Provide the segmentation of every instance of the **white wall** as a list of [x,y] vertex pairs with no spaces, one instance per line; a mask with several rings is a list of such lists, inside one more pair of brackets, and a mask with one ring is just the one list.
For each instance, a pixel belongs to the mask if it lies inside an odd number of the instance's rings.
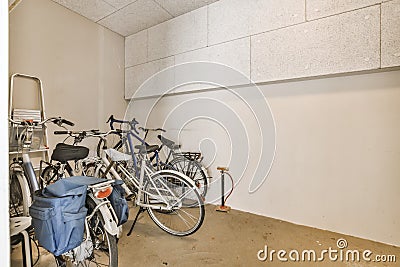
[[[398,121],[400,93],[400,71],[365,75],[366,71],[400,66],[400,41],[399,30],[400,0],[336,1],[304,0],[253,0],[249,1],[222,0],[130,36],[125,39],[125,98],[134,98],[127,115],[137,117],[142,122],[155,127],[162,125],[167,128],[170,137],[178,138],[186,150],[202,150],[213,176],[218,176],[215,170],[218,165],[229,165],[236,179],[245,173],[229,203],[235,208],[306,225],[362,237],[400,246],[398,230],[400,223],[399,211],[396,205],[400,200],[398,157],[400,150]],[[257,82],[270,105],[276,124],[276,159],[267,180],[254,194],[247,193],[252,178],[261,180],[260,173],[251,172],[257,167],[260,145],[272,143],[275,138],[260,135],[254,117],[266,117],[242,105],[249,99],[240,99],[231,92],[249,92],[252,82]],[[227,86],[235,86],[233,90],[209,90],[219,85],[193,85],[176,88],[192,73],[200,73]],[[240,73],[226,79],[224,75],[214,76],[218,67],[204,68],[197,64],[180,71],[186,66],[179,64],[197,61],[215,62],[231,67]],[[323,76],[333,74],[349,75],[333,78],[316,78],[312,80],[287,82],[292,79]],[[219,185],[213,184],[206,201],[214,201],[219,193]],[[172,93],[187,92],[163,97],[152,107],[154,100],[170,88]],[[259,105],[265,98],[252,95],[250,101]],[[237,156],[237,149],[250,158],[246,169],[246,157]],[[244,132],[240,141],[232,141],[243,128]],[[269,162],[262,157],[260,168],[269,166]],[[169,70],[150,78],[167,67]],[[201,75],[193,75],[193,81],[197,81]],[[147,119],[145,110],[151,112]],[[194,120],[188,120],[189,113]],[[354,75],[356,71],[364,74]]]
[[[9,70],[10,74],[17,72],[37,76],[42,80],[44,89],[46,112],[46,116],[62,116],[76,123],[75,129],[89,129],[98,128],[107,129],[105,122],[111,113],[122,115],[126,107],[126,103],[123,98],[124,92],[124,38],[117,34],[73,12],[50,0],[24,0],[10,13],[10,53]],[[16,87],[16,107],[26,107],[33,106],[32,90],[28,84],[20,82]],[[50,135],[50,147],[54,146],[57,139]]]
[[[305,225],[338,232],[400,246],[400,218],[398,204],[400,200],[400,156],[400,123],[400,71],[379,73],[346,76],[263,85],[259,88],[269,103],[276,122],[276,158],[270,174],[264,184],[253,195],[248,192],[249,183],[254,176],[258,158],[257,150],[263,142],[268,142],[272,139],[257,135],[258,129],[251,122],[252,118],[244,108],[243,101],[226,89],[170,96],[165,96],[153,107],[154,98],[133,100],[132,116],[152,127],[164,126],[167,130],[166,136],[178,140],[177,133],[180,129],[179,143],[183,145],[183,150],[201,150],[205,156],[204,162],[209,163],[215,157],[208,169],[214,180],[206,200],[216,203],[220,191],[217,166],[228,165],[236,181],[241,174],[245,158],[249,155],[249,165],[228,203],[234,208]],[[244,127],[250,146],[246,148],[246,136],[234,142],[235,136]],[[255,88],[240,87],[232,91],[247,92]],[[184,125],[188,116],[199,119]],[[220,101],[221,107],[213,105],[213,101]],[[201,104],[195,102],[205,98],[209,99]],[[215,145],[203,141],[208,137]],[[235,155],[238,149],[245,157]],[[217,119],[226,129],[217,124],[213,119]],[[146,121],[147,110],[152,110]],[[247,98],[247,103],[255,100]],[[264,99],[256,99],[260,104]],[[269,163],[262,159],[261,164]],[[224,105],[233,109],[228,111]]]
[[[7,115],[8,111],[7,107],[8,99],[8,90],[0,90],[0,125],[1,123],[0,132],[0,204],[0,218],[2,218],[0,225],[0,257],[4,265],[10,264],[10,247],[9,243],[10,239],[9,234],[9,212],[8,205],[9,201],[8,158],[8,126]],[[8,58],[8,11],[6,2],[2,1],[0,4],[0,57],[2,61],[0,65],[0,86],[3,88],[8,88],[8,68],[7,64]]]

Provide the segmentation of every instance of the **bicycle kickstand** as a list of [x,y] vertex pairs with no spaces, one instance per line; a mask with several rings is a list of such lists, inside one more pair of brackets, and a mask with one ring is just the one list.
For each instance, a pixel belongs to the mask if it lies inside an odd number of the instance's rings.
[[145,211],[146,210],[142,207],[140,207],[138,211],[131,227],[127,235],[128,236],[130,236],[136,223],[138,218],[140,214],[141,213]]

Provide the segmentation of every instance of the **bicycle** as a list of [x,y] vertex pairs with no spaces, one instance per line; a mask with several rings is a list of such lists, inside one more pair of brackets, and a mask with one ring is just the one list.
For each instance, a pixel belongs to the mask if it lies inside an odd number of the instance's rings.
[[[97,166],[102,162],[102,157],[94,157],[86,158],[83,153],[88,149],[86,147],[68,146],[64,151],[68,152],[68,155],[57,156],[62,161],[77,159],[82,159],[82,172],[85,176],[98,177],[103,176],[103,170],[96,170]],[[69,135],[65,140],[69,138],[74,138],[74,145],[75,145],[81,142],[85,139],[94,137],[97,138],[102,139],[104,135],[96,129],[97,130],[79,131],[72,131],[68,130],[64,131],[54,131],[54,135]],[[132,194],[124,183],[122,186],[128,196]],[[73,153],[75,151],[68,151],[75,148],[78,148],[78,152],[81,152],[79,156]],[[59,162],[54,166],[48,166],[49,170],[54,169],[61,163]],[[108,158],[103,159],[104,164],[108,165],[109,163]],[[52,179],[58,179],[63,178],[63,176],[59,176]],[[115,131],[110,131],[107,135],[115,133]],[[105,178],[112,179],[112,176],[109,175]],[[51,173],[57,173],[57,171],[48,171]],[[81,150],[83,148],[86,150]]]
[[[161,146],[147,144],[146,139],[149,132],[154,131],[167,132],[161,128],[154,129],[139,127],[137,128],[145,133],[144,138],[140,138],[138,134],[132,133],[132,136],[142,144],[146,145],[148,151],[152,149],[152,154],[149,159],[157,170],[175,170],[184,174],[193,180],[198,188],[202,197],[204,199],[207,193],[208,185],[208,179],[206,175],[206,171],[201,164],[201,154],[194,152],[177,152],[181,145],[177,145],[172,141],[160,135],[157,135],[161,142]],[[122,135],[122,131],[121,129],[122,125],[128,125],[132,122],[115,119],[112,114],[107,121],[112,131],[115,129],[114,124],[119,123],[121,127],[118,130],[111,133],[107,136],[107,147],[104,146],[104,142],[101,138],[97,147],[97,153],[100,158],[102,153],[105,148],[109,147],[121,152],[129,153],[129,147],[127,144],[127,138]],[[168,148],[168,155],[164,161],[160,158],[161,151],[164,146]],[[133,120],[137,123],[135,119]]]
[[[51,249],[63,242],[57,242],[58,236],[54,234],[54,231],[60,231],[65,234],[63,230],[68,224],[71,236],[67,236],[65,242],[69,242],[68,238],[73,235],[77,237],[77,229],[79,222],[84,221],[84,226],[82,238],[72,247],[65,251],[61,248],[57,247],[56,261],[58,266],[65,266],[65,260],[71,261],[76,265],[90,266],[91,265],[106,265],[116,267],[118,264],[118,254],[116,242],[116,236],[119,231],[117,224],[117,217],[110,203],[106,198],[111,194],[112,188],[113,180],[104,180],[93,178],[89,181],[85,181],[85,177],[74,177],[63,179],[68,181],[75,180],[75,183],[87,186],[83,189],[87,191],[87,197],[83,200],[86,208],[76,213],[65,213],[67,208],[65,204],[61,207],[55,208],[49,207],[45,209],[41,204],[35,205],[36,201],[40,201],[43,191],[40,190],[40,186],[33,168],[29,154],[32,134],[35,127],[43,126],[48,122],[52,122],[59,125],[68,122],[61,118],[49,118],[41,122],[25,121],[18,122],[9,118],[10,123],[24,128],[19,138],[19,142],[22,147],[22,159],[14,164],[19,167],[17,171],[19,175],[18,183],[21,182],[21,187],[25,189],[20,194],[23,213],[21,214],[27,217],[30,213],[35,220],[32,220],[35,230],[39,230],[35,234],[44,238],[46,247]],[[49,223],[56,213],[62,213],[64,217],[68,215],[63,224],[58,223],[52,224],[53,231],[49,231]],[[50,238],[45,233],[53,233],[52,240],[47,240]],[[33,195],[34,204],[30,205]],[[16,191],[11,187],[11,194]],[[28,212],[29,205],[32,209]]]
[[[203,222],[205,214],[204,204],[197,187],[190,178],[183,174],[174,170],[155,170],[148,158],[147,154],[155,151],[159,146],[146,147],[144,140],[141,145],[134,146],[132,139],[138,133],[136,127],[137,123],[136,119],[129,123],[130,130],[122,131],[118,131],[121,135],[125,135],[129,148],[130,154],[126,154],[118,151],[112,148],[107,148],[107,141],[106,137],[114,132],[93,134],[103,139],[104,149],[104,153],[101,153],[101,162],[96,169],[96,176],[105,177],[111,175],[113,179],[119,179],[123,180],[131,192],[135,193],[135,204],[140,207],[128,235],[130,235],[140,213],[146,210],[155,224],[167,233],[178,236],[186,236],[195,233],[201,226]],[[133,161],[132,169],[128,169],[124,163],[128,161]],[[139,151],[135,153],[135,148]]]
[[17,157],[13,159],[10,165],[10,217],[29,216],[29,211],[28,209],[32,202],[30,187],[33,186],[33,190],[35,191],[39,189],[39,184],[36,185],[37,181],[31,185],[30,182],[25,175],[28,174],[32,176],[35,172],[29,157],[29,153],[32,142],[32,138],[35,127],[41,127],[48,122],[51,122],[60,127],[64,124],[73,125],[73,123],[59,117],[52,117],[40,123],[33,123],[33,121],[27,121],[17,122],[9,118],[9,122],[24,128],[18,136],[18,152]]
[[[93,170],[85,165],[90,164],[91,160],[85,160],[89,153],[89,149],[84,146],[78,146],[86,137],[87,131],[71,131],[67,130],[65,131],[54,131],[54,135],[61,135],[67,133],[70,135],[61,143],[58,143],[51,156],[51,161],[49,162],[41,161],[40,170],[42,170],[42,163],[47,165],[41,173],[41,181],[43,184],[43,186],[53,183],[58,180],[65,177],[77,175],[77,166],[82,165],[82,176],[94,176],[94,173],[89,170]],[[74,139],[72,145],[64,143],[70,138]],[[74,169],[68,161],[75,161],[75,167]],[[93,133],[99,130],[91,130]]]
[[202,159],[201,153],[195,152],[176,152],[180,149],[180,145],[176,145],[173,141],[166,138],[161,135],[157,136],[163,145],[158,148],[158,154],[164,145],[168,150],[168,154],[165,160],[160,163],[157,159],[156,162],[158,168],[171,168],[183,173],[189,177],[194,181],[204,199],[207,193],[208,185],[208,179],[206,175],[206,171],[200,163]]

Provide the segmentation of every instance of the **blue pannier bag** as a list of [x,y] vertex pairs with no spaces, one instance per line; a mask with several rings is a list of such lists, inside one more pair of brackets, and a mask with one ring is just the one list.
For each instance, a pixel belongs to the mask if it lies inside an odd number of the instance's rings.
[[[55,183],[50,185],[45,188],[38,194],[34,195],[34,200],[32,205],[29,210],[34,228],[36,237],[40,245],[56,256],[58,256],[78,246],[82,243],[83,239],[85,224],[85,219],[87,212],[85,205],[87,186],[86,184],[76,183],[74,179],[66,178],[60,180]],[[79,177],[70,177],[73,178],[81,178]]]
[[125,198],[125,191],[121,185],[124,183],[120,180],[116,180],[113,186],[113,190],[111,194],[108,198],[117,216],[118,220],[118,227],[126,222],[127,222],[129,215],[129,208],[127,202]]

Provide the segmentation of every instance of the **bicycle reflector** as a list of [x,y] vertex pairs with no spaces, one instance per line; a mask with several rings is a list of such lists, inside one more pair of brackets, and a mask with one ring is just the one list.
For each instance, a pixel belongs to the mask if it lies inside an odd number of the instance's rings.
[[110,185],[107,186],[94,189],[94,196],[98,199],[102,199],[106,198],[112,193],[113,189],[114,188]]

